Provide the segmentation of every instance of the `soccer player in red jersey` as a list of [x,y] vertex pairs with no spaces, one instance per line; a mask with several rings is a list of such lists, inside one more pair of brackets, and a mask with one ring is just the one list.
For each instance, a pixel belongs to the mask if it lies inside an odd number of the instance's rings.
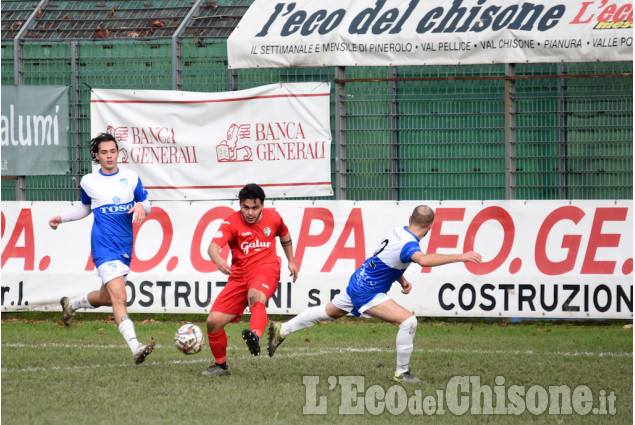
[[[297,278],[298,270],[294,260],[291,236],[280,215],[274,210],[264,208],[265,194],[262,188],[256,184],[251,183],[242,188],[239,194],[240,211],[233,213],[222,222],[208,249],[209,256],[221,272],[229,276],[227,284],[216,298],[207,319],[207,335],[215,363],[201,373],[205,376],[218,376],[229,375],[226,359],[227,338],[224,329],[225,325],[239,320],[246,306],[251,310],[250,329],[244,329],[242,335],[251,354],[257,357],[260,353],[260,339],[267,325],[267,316],[265,304],[276,291],[280,277],[281,260],[276,253],[276,237],[279,237],[284,252],[288,262],[288,267],[294,282]],[[232,254],[232,267],[221,256],[221,248],[228,244]]]

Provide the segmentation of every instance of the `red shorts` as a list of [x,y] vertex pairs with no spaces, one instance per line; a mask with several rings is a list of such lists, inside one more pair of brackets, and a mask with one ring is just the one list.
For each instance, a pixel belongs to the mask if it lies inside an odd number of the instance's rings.
[[238,278],[235,278],[230,275],[227,284],[221,291],[214,301],[210,311],[219,312],[238,316],[232,322],[238,321],[242,316],[245,309],[248,305],[248,300],[247,295],[249,289],[254,288],[264,292],[267,302],[277,290],[280,277],[280,271],[273,269],[260,269],[252,271],[249,275]]

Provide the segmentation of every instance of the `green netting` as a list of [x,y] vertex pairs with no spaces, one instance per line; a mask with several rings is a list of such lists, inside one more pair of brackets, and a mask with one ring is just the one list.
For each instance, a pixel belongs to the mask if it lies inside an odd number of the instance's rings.
[[[192,6],[190,1],[152,1],[51,1],[26,34],[21,61],[25,85],[76,85],[77,104],[72,105],[73,138],[81,142],[74,175],[26,177],[27,200],[76,200],[78,178],[92,169],[86,144],[90,137],[90,88],[171,90],[175,82],[174,68],[179,70],[183,90],[213,92],[244,89],[277,82],[327,81],[333,83],[331,100],[332,150],[332,181],[335,186],[335,144],[341,144],[344,197],[351,200],[426,199],[505,199],[506,154],[512,155],[515,197],[519,199],[633,199],[633,87],[632,62],[543,64],[516,64],[514,85],[515,101],[514,125],[506,122],[506,97],[505,66],[500,64],[484,65],[385,67],[346,67],[343,99],[335,99],[335,67],[228,70],[226,38],[252,1],[248,0],[228,0],[221,2],[204,2],[182,29],[177,67],[171,38]],[[15,84],[15,55],[13,39],[38,2],[2,2],[2,85]],[[16,199],[16,180],[2,179],[2,200]],[[109,37],[95,38],[95,25],[99,19],[111,24]],[[513,150],[506,151],[507,126],[513,131]],[[156,19],[163,19],[166,26],[148,30]],[[131,30],[147,31],[129,38]],[[344,127],[336,133],[336,119]],[[124,27],[125,21],[138,27]],[[37,28],[47,19],[46,28]],[[59,28],[52,37],[50,28]]]

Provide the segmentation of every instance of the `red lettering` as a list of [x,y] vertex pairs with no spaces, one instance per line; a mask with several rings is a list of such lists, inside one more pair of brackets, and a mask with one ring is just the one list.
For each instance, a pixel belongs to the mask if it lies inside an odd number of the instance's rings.
[[137,144],[141,143],[139,135],[139,129],[135,127],[131,127],[132,131],[132,142],[133,144]]
[[538,232],[534,254],[537,268],[543,273],[547,275],[559,275],[570,271],[574,268],[582,236],[580,235],[563,235],[561,247],[567,250],[567,256],[564,261],[556,262],[552,262],[548,257],[546,252],[547,240],[552,228],[559,222],[563,220],[570,220],[577,224],[585,215],[582,209],[572,206],[564,206],[556,209],[546,217]]
[[157,162],[162,163],[161,159],[160,159],[158,154],[155,149],[150,148],[149,150],[151,154],[154,159],[150,162],[153,163]]
[[616,12],[613,18],[613,22],[619,22],[626,21],[631,22],[633,21],[632,6],[631,4],[626,4],[619,8]]
[[584,24],[590,22],[594,15],[593,14],[589,16],[589,17],[586,21],[582,21],[582,16],[586,11],[587,8],[595,2],[592,1],[590,2],[583,2],[580,10],[576,16],[573,21],[569,22],[572,24]]
[[152,143],[149,139],[145,131],[146,130],[142,128],[141,127],[139,137],[140,135],[140,142],[143,143],[152,144]]
[[133,225],[133,236],[135,241],[141,227],[151,221],[157,221],[161,227],[163,235],[160,247],[155,255],[148,260],[142,260],[137,257],[133,246],[133,256],[130,267],[131,271],[140,273],[149,271],[158,266],[166,256],[169,250],[173,236],[173,227],[170,219],[167,213],[161,208],[154,206],[150,214],[144,223],[140,226]]
[[90,253],[84,269],[86,271],[92,271],[96,268],[95,267],[92,257],[92,253]]
[[178,151],[176,147],[169,147],[170,153],[170,163],[177,163],[177,155]]
[[279,122],[272,124],[256,123],[255,125],[256,141],[271,140],[278,141],[283,140],[300,139],[298,138],[306,139],[301,123],[284,122]]
[[[260,160],[267,160],[266,153],[266,146],[262,145],[263,144],[258,144],[256,148],[257,154],[257,158]],[[265,154],[263,157],[263,153]]]
[[[289,135],[289,125],[286,123],[277,123],[278,133],[278,134],[282,134],[283,138],[290,138]],[[284,125],[287,124],[286,126]]]
[[[333,249],[320,272],[330,272],[338,259],[355,259],[355,268],[358,268],[365,261],[365,243],[362,213],[361,208],[353,208],[345,224],[344,228]],[[346,247],[344,246],[353,230],[355,234],[353,247]]]
[[496,256],[491,261],[478,264],[469,263],[465,263],[467,270],[476,275],[482,275],[487,274],[495,270],[501,266],[507,258],[512,248],[515,235],[515,228],[513,220],[509,213],[503,208],[494,206],[486,208],[478,213],[474,218],[467,229],[464,247],[465,252],[474,250],[474,242],[477,232],[484,223],[490,220],[498,221],[502,226],[504,231],[503,242],[501,248]]
[[256,140],[259,141],[263,140],[265,139],[264,130],[264,124],[258,123],[256,123],[255,126]]
[[[204,233],[211,223],[217,220],[222,220],[234,212],[231,208],[222,206],[211,209],[204,214],[199,221],[195,229],[190,249],[190,257],[191,263],[195,270],[202,273],[210,273],[218,270],[217,266],[209,259],[205,258],[201,253],[201,248],[205,247],[205,253],[208,247],[203,245],[203,239]],[[227,260],[230,250],[229,245],[225,245],[220,251],[223,259]]]
[[[458,243],[458,235],[441,235],[442,224],[446,221],[462,221],[465,213],[465,208],[437,208],[435,212],[435,217],[433,225],[429,232],[429,240],[427,250],[428,254],[436,253],[439,248],[456,248]],[[421,272],[424,273],[429,273],[432,269],[429,267],[422,267]]]
[[606,22],[610,20],[618,7],[614,4],[608,6],[602,11],[598,17],[598,22]]
[[[157,142],[161,142],[160,138],[159,137],[159,131],[161,130],[155,129],[154,129],[151,127],[148,129],[150,134],[156,143]],[[148,141],[151,143],[152,143],[152,141]],[[156,135],[155,132],[155,131],[157,131]]]
[[[21,210],[16,222],[13,232],[2,253],[1,261],[2,268],[10,258],[20,258],[24,259],[24,271],[30,271],[34,270],[34,262],[35,250],[34,235],[31,209],[24,209]],[[17,244],[22,234],[24,234],[24,246],[19,247]],[[4,214],[2,217],[2,234],[4,234],[5,222]]]
[[603,222],[608,221],[625,221],[628,209],[626,208],[597,208],[595,213],[585,257],[581,270],[581,274],[613,274],[616,263],[615,261],[596,261],[595,258],[598,248],[605,247],[618,247],[621,235],[619,234],[601,234]]
[[[304,254],[307,247],[316,247],[324,245],[330,238],[334,229],[334,219],[332,214],[328,209],[322,208],[305,208],[300,230],[298,237],[298,242],[294,258],[299,271],[300,270]],[[314,220],[322,221],[324,228],[321,233],[313,235],[309,234],[311,225]]]
[[265,128],[265,139],[267,140],[271,139],[272,140],[277,140],[274,134],[273,135],[273,130],[270,123]]

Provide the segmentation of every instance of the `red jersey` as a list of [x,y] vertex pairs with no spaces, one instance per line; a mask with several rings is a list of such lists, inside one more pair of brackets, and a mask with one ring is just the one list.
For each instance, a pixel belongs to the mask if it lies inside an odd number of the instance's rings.
[[252,269],[269,266],[280,269],[280,261],[276,251],[276,237],[288,234],[288,229],[278,212],[272,209],[263,209],[260,220],[252,225],[245,221],[240,211],[233,213],[223,221],[212,241],[222,247],[228,243],[232,253],[231,268],[232,274],[237,277],[248,274]]

